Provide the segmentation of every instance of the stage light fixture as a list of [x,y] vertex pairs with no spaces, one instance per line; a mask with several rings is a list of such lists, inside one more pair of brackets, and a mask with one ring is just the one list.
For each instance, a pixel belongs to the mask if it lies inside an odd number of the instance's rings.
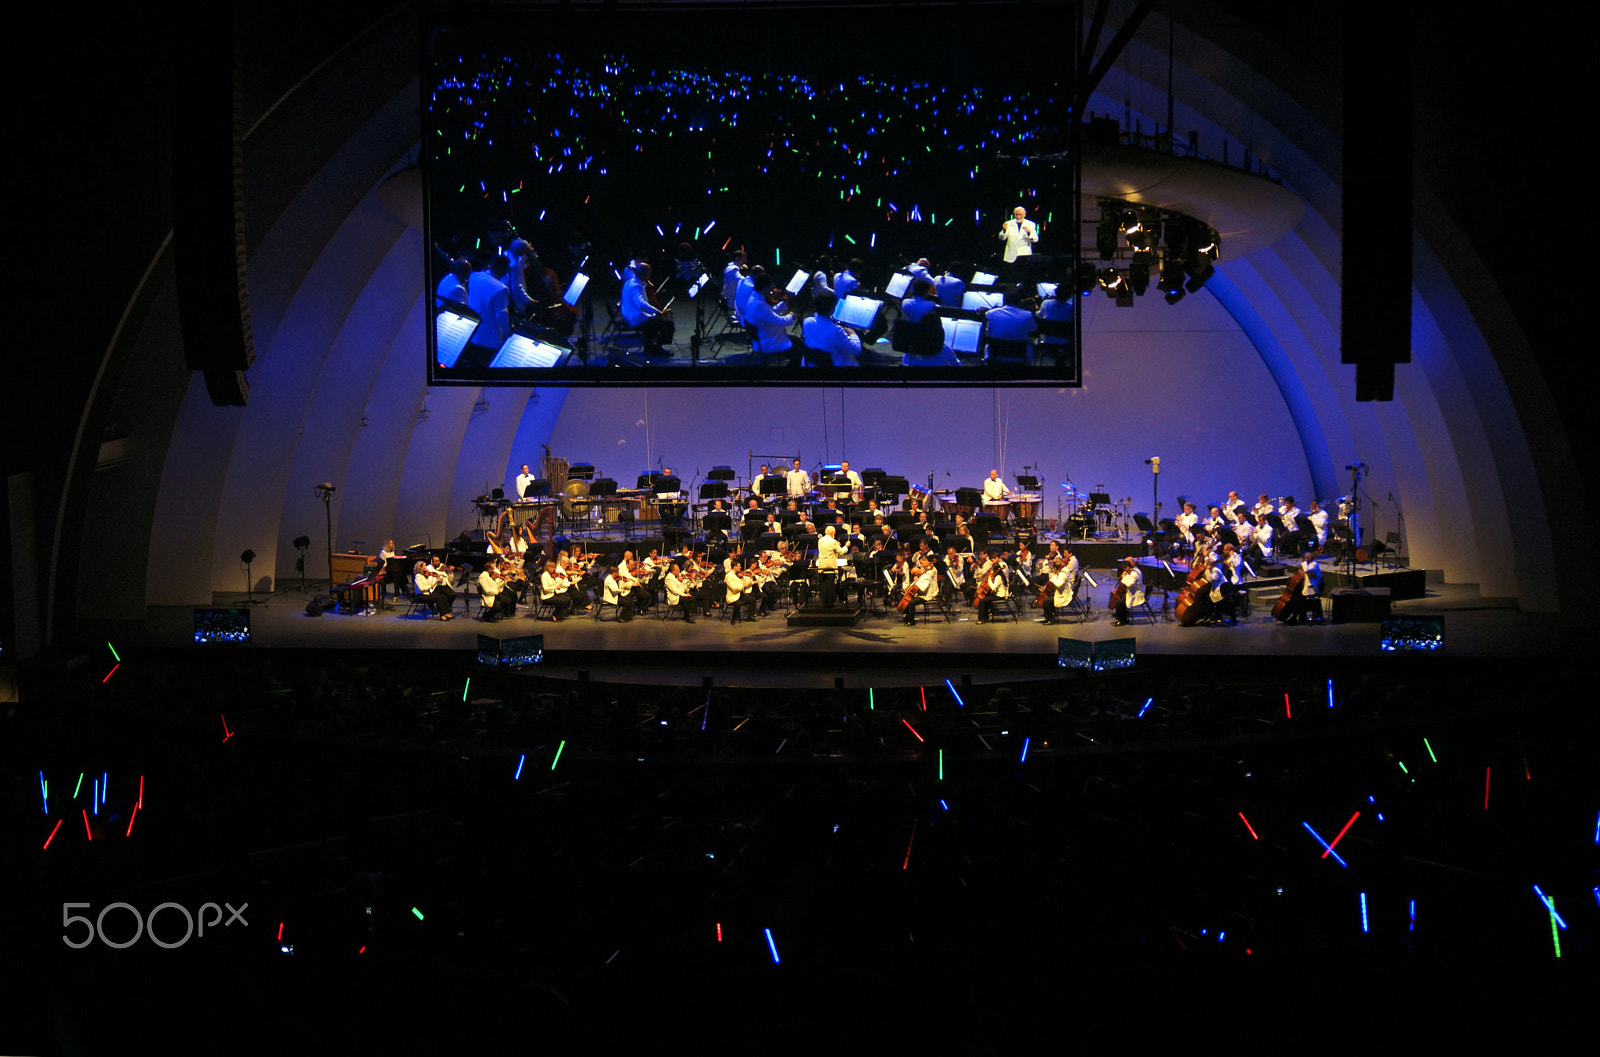
[[1137,254],[1129,270],[1129,283],[1134,293],[1140,296],[1144,295],[1148,288],[1150,280],[1150,269],[1147,261],[1143,262],[1139,258],[1149,254]]
[[296,538],[292,541],[292,546],[299,550],[305,550],[309,548],[310,544],[309,537],[303,535]]
[[251,549],[247,549],[241,553],[239,560],[243,563],[248,564],[252,563],[257,554]]

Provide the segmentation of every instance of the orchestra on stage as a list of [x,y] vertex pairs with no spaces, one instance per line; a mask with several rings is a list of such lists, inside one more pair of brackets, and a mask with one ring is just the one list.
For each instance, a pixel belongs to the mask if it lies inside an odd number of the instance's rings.
[[[686,622],[724,615],[732,625],[776,614],[855,608],[914,627],[920,619],[957,620],[959,611],[980,625],[1017,620],[1034,609],[1045,626],[1089,618],[1095,588],[1118,627],[1149,608],[1149,594],[1161,593],[1180,626],[1236,624],[1249,586],[1266,579],[1269,564],[1287,581],[1272,614],[1285,624],[1321,623],[1322,554],[1353,544],[1342,498],[1337,520],[1315,500],[1302,512],[1293,496],[1262,497],[1251,507],[1234,492],[1214,505],[1182,500],[1182,514],[1157,530],[1130,537],[1114,530],[1096,535],[1093,498],[1088,519],[1039,519],[1038,479],[1019,475],[1015,490],[996,468],[976,487],[940,491],[846,462],[808,467],[798,458],[765,464],[740,487],[730,468],[717,466],[704,484],[688,486],[668,467],[639,476],[637,488],[619,490],[588,466],[546,457],[539,477],[524,463],[510,493],[478,498],[492,525],[447,547],[397,551],[389,540],[378,557],[337,556],[368,563],[362,582],[392,587],[410,611],[452,620],[458,597],[478,599],[478,619],[492,623],[523,615],[560,622],[582,613],[624,624],[649,614]],[[1099,582],[1074,550],[1090,542],[1126,545],[1106,583]],[[636,545],[630,537],[642,520],[656,528]]]

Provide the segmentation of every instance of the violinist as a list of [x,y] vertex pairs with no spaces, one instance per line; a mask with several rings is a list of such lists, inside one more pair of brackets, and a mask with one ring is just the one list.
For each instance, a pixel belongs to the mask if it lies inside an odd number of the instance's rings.
[[695,622],[694,611],[695,607],[691,586],[685,579],[679,560],[675,559],[669,563],[664,582],[667,594],[667,602],[669,606],[681,606],[686,622],[691,624]]
[[993,340],[1029,342],[1038,328],[1032,311],[1024,306],[1024,298],[1019,287],[1008,287],[1004,292],[1004,301],[1002,307],[988,310],[985,314],[988,337]]
[[634,619],[635,596],[634,592],[638,585],[625,560],[609,570],[604,582],[603,602],[617,608],[617,623],[626,623]]
[[928,278],[918,278],[913,281],[910,288],[910,295],[901,302],[900,309],[902,316],[908,324],[915,324],[930,312],[936,312],[938,305],[934,298],[933,285]]
[[[832,283],[829,276],[828,267],[830,262],[828,258],[824,256],[818,259],[816,269],[811,276],[811,289],[814,305],[823,293],[833,294]],[[831,314],[831,307],[827,314]]]
[[738,623],[741,619],[739,611],[741,606],[746,610],[742,619],[753,620],[760,597],[758,591],[754,590],[755,579],[744,575],[743,560],[737,556],[731,556],[724,580],[725,593],[724,602],[731,609],[730,623]]
[[969,576],[967,566],[970,561],[970,553],[964,555],[953,545],[946,548],[946,554],[943,562],[945,574],[942,594],[947,603],[952,602],[958,594],[970,604],[976,589]]
[[492,623],[515,615],[516,595],[509,583],[512,572],[500,559],[489,562],[478,578],[478,583],[481,601],[481,616],[484,621]]
[[835,321],[831,317],[837,305],[837,298],[832,291],[825,288],[814,296],[814,313],[802,324],[802,336],[807,347],[817,352],[829,355],[834,367],[858,367],[862,340],[855,330]]
[[555,560],[546,560],[541,577],[540,600],[550,604],[553,610],[553,621],[559,622],[566,618],[574,608],[573,590],[571,582],[564,571],[559,568]]
[[784,292],[775,290],[773,278],[765,273],[754,280],[753,294],[744,301],[744,317],[746,324],[757,328],[752,352],[765,355],[788,352],[794,346],[787,330],[795,323],[795,316],[788,311]]
[[419,560],[415,563],[413,576],[415,591],[421,599],[433,608],[438,619],[442,621],[452,619],[451,611],[455,593],[449,582],[448,567],[441,569],[426,561]]
[[639,330],[643,339],[645,353],[659,355],[665,352],[664,345],[672,340],[674,327],[670,314],[662,311],[652,300],[654,289],[650,282],[651,268],[647,263],[641,262],[633,269],[637,280],[624,283],[621,311],[628,325]]
[[723,299],[730,314],[738,321],[737,298],[741,281],[744,277],[746,268],[746,253],[741,250],[735,252],[723,271]]
[[964,268],[959,261],[950,261],[943,274],[934,279],[935,294],[940,305],[951,308],[960,308],[966,283],[959,277]]
[[852,258],[845,269],[838,273],[835,278],[833,291],[837,300],[841,301],[861,286],[856,274],[864,269],[864,262],[859,258]]
[[740,279],[736,286],[735,301],[736,315],[742,325],[751,325],[753,321],[750,314],[749,303],[755,292],[756,281],[766,273],[765,268],[759,265],[752,265]]

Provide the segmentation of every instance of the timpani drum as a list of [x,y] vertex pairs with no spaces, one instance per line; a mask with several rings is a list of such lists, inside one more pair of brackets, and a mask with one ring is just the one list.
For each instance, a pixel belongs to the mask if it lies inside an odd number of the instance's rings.
[[1020,520],[1030,520],[1037,515],[1039,504],[1039,495],[1022,494],[1015,497],[1012,502],[1012,510],[1015,517]]

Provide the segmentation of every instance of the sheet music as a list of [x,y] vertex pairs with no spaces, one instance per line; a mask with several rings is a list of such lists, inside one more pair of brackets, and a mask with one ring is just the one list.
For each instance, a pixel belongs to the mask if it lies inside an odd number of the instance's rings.
[[557,366],[563,363],[570,350],[519,334],[514,333],[501,347],[488,365],[492,368],[548,368]]
[[562,300],[569,305],[575,307],[589,281],[589,277],[585,273],[577,272],[574,276]]
[[870,329],[883,302],[851,294],[845,297],[836,308],[833,318],[838,322],[863,330]]
[[891,278],[885,288],[884,292],[887,297],[902,298],[911,284],[911,275],[904,273],[895,273]]
[[982,324],[978,321],[941,318],[946,342],[955,352],[976,353],[982,330]]

